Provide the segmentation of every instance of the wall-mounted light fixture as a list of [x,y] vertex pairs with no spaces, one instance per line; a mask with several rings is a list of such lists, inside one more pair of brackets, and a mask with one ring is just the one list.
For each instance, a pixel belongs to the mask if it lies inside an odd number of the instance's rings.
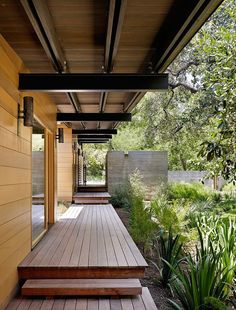
[[62,128],[58,128],[58,134],[56,136],[56,140],[57,138],[59,143],[64,143],[64,129]]
[[23,119],[24,121],[24,126],[31,127],[33,127],[34,114],[33,111],[33,97],[27,96],[26,95],[23,99],[23,110],[24,111],[20,110],[20,105],[18,105],[18,119]]

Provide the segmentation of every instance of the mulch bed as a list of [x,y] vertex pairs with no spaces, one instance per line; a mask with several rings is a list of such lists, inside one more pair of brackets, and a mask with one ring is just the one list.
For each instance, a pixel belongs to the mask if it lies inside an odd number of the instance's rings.
[[[148,262],[149,266],[146,270],[144,278],[140,280],[141,283],[143,287],[148,287],[149,290],[156,305],[158,309],[165,310],[173,309],[168,302],[168,298],[169,298],[173,299],[171,295],[170,290],[166,288],[163,288],[158,282],[158,277],[157,279],[158,274],[153,264]],[[116,211],[119,216],[126,227],[128,230],[129,220],[129,213],[125,210],[121,208],[116,208]],[[142,254],[142,250],[140,249],[140,250]]]

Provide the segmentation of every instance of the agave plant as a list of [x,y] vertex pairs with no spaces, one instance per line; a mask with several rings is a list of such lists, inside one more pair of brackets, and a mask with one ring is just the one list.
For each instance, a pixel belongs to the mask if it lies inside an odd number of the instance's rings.
[[[173,274],[173,270],[172,269],[177,267],[180,261],[180,257],[182,245],[179,240],[180,236],[179,235],[173,236],[171,228],[169,228],[169,232],[166,234],[162,231],[161,231],[159,236],[157,239],[156,249],[158,254],[158,257],[157,262],[152,262],[157,269],[158,269],[163,286],[166,287],[168,284]],[[169,266],[171,265],[172,267]]]

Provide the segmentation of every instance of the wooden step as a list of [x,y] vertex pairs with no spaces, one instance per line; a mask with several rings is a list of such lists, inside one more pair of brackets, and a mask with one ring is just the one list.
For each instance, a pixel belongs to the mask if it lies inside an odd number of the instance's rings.
[[80,192],[82,193],[77,193],[73,195],[73,201],[77,204],[105,204],[109,203],[110,196],[109,193],[105,192],[104,193],[98,192],[97,193],[93,192]]
[[124,295],[129,296],[138,295],[142,293],[142,288],[139,279],[30,279],[26,281],[21,290],[23,296],[86,296],[119,296]]
[[84,186],[85,185],[80,185],[77,189],[78,192],[107,192],[107,186],[103,185],[105,186],[92,185],[88,185]]
[[94,200],[86,199],[75,199],[73,200],[75,204],[93,204],[91,205],[98,204],[107,204],[110,202],[107,200],[98,200],[92,199]]

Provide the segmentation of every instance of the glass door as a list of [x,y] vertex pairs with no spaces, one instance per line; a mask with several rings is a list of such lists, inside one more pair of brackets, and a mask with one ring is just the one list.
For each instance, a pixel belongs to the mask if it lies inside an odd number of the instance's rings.
[[46,156],[45,155],[45,130],[43,126],[38,122],[35,119],[32,134],[32,244],[35,245],[43,235],[47,228],[46,209],[45,176],[46,175],[45,170],[46,165],[45,160]]

